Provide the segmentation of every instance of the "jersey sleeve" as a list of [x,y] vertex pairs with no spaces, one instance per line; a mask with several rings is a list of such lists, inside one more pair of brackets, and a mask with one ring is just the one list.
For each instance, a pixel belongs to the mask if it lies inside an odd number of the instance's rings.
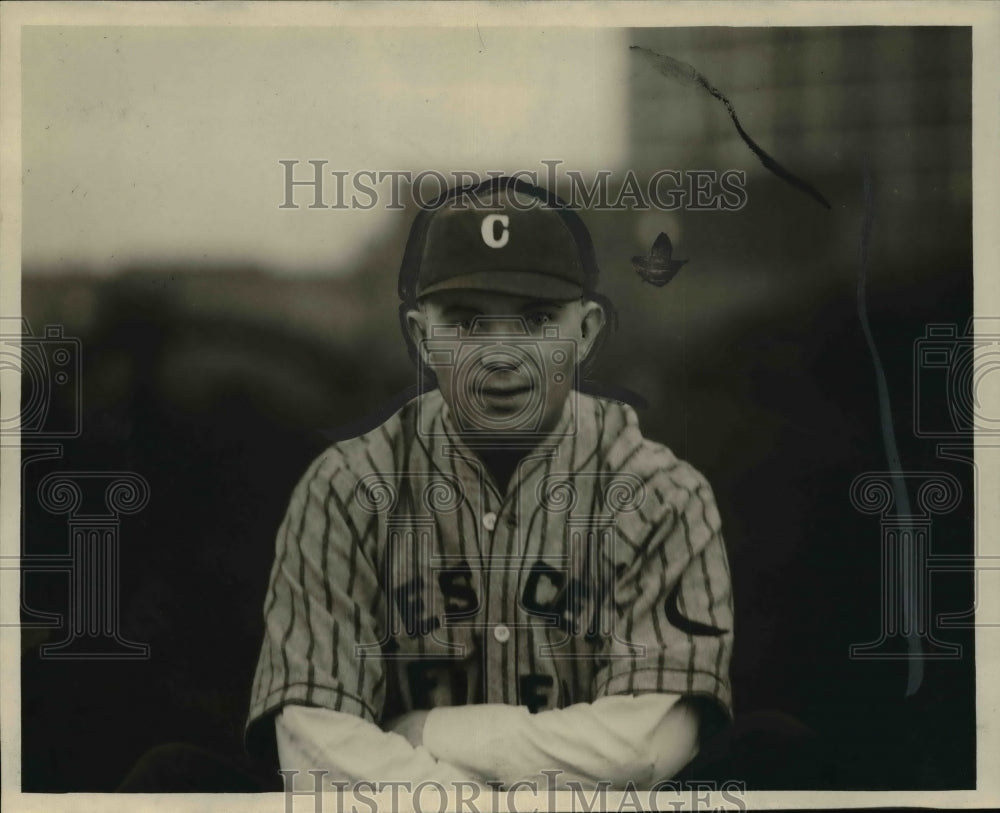
[[245,743],[251,753],[273,752],[273,725],[260,725],[285,705],[294,704],[322,707],[379,722],[384,696],[384,674],[378,645],[384,625],[377,620],[381,591],[371,553],[374,515],[363,516],[355,507],[354,488],[358,478],[351,476],[334,446],[318,458],[294,490],[276,540],[276,555],[264,604],[264,638],[254,677]]
[[675,460],[645,484],[646,498],[642,507],[619,520],[620,537],[612,595],[611,634],[605,638],[593,686],[593,696],[663,692],[703,698],[727,718],[733,717],[729,666],[733,643],[733,611],[730,575],[719,515],[708,483],[696,470]]

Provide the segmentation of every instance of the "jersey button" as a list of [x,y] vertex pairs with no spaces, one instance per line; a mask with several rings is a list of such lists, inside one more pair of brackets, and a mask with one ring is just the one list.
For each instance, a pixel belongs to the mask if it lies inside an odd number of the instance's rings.
[[495,529],[497,521],[497,515],[493,512],[489,512],[483,515],[482,520],[483,525],[488,531],[492,531]]
[[503,644],[509,641],[511,634],[510,630],[505,624],[498,624],[493,631],[493,635],[497,642]]

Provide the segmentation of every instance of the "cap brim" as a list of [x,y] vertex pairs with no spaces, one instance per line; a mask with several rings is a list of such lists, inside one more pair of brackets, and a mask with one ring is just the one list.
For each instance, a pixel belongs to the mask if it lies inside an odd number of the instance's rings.
[[548,274],[528,271],[500,271],[492,270],[471,273],[450,278],[418,290],[417,299],[437,292],[462,290],[485,291],[557,301],[579,299],[583,294],[583,288],[577,283]]

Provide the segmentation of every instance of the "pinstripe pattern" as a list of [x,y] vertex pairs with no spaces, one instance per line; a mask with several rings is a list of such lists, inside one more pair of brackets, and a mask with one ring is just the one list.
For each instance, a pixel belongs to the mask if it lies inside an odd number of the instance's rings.
[[574,393],[556,432],[527,456],[504,494],[457,435],[437,391],[416,398],[371,434],[332,445],[317,459],[297,485],[277,537],[276,557],[264,606],[265,634],[254,681],[248,727],[287,703],[304,703],[349,712],[379,723],[384,713],[461,702],[521,703],[533,708],[554,708],[607,695],[656,691],[705,695],[730,714],[729,662],[732,649],[733,615],[728,564],[713,494],[705,478],[662,446],[643,438],[631,407]]

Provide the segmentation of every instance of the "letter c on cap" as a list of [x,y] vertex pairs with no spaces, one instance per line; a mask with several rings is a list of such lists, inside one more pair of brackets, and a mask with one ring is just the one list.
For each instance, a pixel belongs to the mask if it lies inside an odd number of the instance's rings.
[[[490,214],[484,217],[481,226],[481,232],[484,242],[492,248],[498,249],[504,247],[509,241],[509,215]],[[499,237],[496,236],[495,223],[501,223],[502,229]]]

